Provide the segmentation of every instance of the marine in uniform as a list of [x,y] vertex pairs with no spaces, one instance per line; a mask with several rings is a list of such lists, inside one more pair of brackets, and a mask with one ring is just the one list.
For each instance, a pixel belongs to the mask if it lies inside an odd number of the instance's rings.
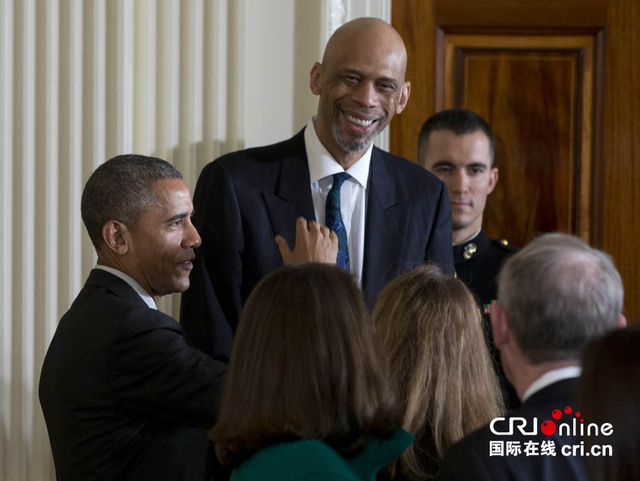
[[489,314],[490,303],[497,298],[497,277],[503,262],[510,256],[520,249],[503,239],[491,239],[482,228],[476,236],[460,244],[453,246],[454,263],[456,274],[469,288],[473,292],[482,308],[483,318],[483,325],[490,349],[505,398],[505,403],[508,409],[512,410],[521,404],[516,392],[505,376],[503,371],[499,353],[491,341],[492,335]]
[[419,134],[418,147],[418,162],[443,180],[447,187],[451,204],[454,267],[457,275],[473,292],[483,310],[483,316],[488,348],[493,356],[497,374],[501,382],[507,406],[512,409],[520,404],[517,395],[502,371],[498,352],[494,345],[488,313],[488,308],[497,295],[497,276],[503,262],[518,249],[501,239],[497,240],[490,238],[482,229],[483,215],[488,195],[493,191],[498,181],[498,168],[494,164],[495,147],[493,134],[487,122],[475,112],[463,109],[449,109],[434,114],[425,122]]

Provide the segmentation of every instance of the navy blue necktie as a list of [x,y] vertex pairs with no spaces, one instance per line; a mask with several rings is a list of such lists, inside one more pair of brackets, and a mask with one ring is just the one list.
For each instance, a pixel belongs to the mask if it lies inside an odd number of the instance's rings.
[[344,172],[333,175],[333,184],[327,197],[326,204],[325,223],[331,230],[335,231],[338,237],[338,252],[336,264],[349,272],[350,267],[347,234],[341,213],[340,202],[340,193],[341,187],[345,180],[351,176]]

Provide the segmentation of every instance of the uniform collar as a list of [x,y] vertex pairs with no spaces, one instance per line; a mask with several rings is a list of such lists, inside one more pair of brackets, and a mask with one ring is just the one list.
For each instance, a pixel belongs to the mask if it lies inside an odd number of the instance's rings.
[[491,242],[491,238],[481,229],[476,236],[473,237],[462,243],[453,246],[454,265],[471,259],[480,252],[488,248]]

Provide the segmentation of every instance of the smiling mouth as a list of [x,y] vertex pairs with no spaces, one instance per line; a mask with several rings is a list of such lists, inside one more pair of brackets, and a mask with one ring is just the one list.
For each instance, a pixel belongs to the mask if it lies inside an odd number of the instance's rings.
[[347,118],[350,122],[363,127],[367,127],[371,125],[371,124],[375,122],[375,120],[370,120],[360,119],[358,118],[345,113],[346,118]]

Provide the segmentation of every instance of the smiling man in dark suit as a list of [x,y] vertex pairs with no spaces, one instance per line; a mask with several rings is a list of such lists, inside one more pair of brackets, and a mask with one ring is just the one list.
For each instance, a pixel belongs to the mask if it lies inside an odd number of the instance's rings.
[[58,480],[205,480],[211,477],[211,453],[206,432],[215,422],[226,366],[196,349],[175,320],[157,310],[156,303],[161,296],[188,288],[195,248],[202,242],[191,221],[192,203],[189,190],[179,171],[163,160],[127,154],[111,159],[96,169],[87,182],[82,196],[82,217],[98,255],[97,265],[91,272],[84,287],[60,322],[47,353],[42,370],[39,394],[49,434]]
[[339,247],[338,262],[355,276],[362,288],[367,304],[372,308],[382,287],[398,274],[424,262],[434,262],[453,275],[450,206],[446,188],[442,182],[422,167],[374,147],[373,140],[406,105],[410,94],[410,83],[405,81],[406,51],[402,39],[388,23],[373,18],[359,18],[340,27],[328,41],[322,61],[312,67],[310,77],[311,92],[319,96],[318,114],[293,138],[277,144],[228,154],[207,165],[201,173],[194,196],[195,223],[203,238],[203,246],[198,250],[190,287],[183,296],[181,322],[198,346],[216,358],[229,358],[239,312],[250,292],[261,278],[282,265],[280,250],[293,243],[296,218],[301,217],[329,225],[338,233]]
[[[522,405],[514,410],[504,419],[499,419],[471,434],[450,448],[445,458],[441,479],[445,481],[479,480],[488,481],[580,481],[586,478],[580,452],[572,447],[581,443],[571,433],[561,427],[561,422],[572,426],[581,407],[575,405],[575,391],[580,371],[580,352],[590,340],[626,323],[623,314],[623,288],[621,278],[609,256],[588,246],[576,237],[565,234],[545,234],[535,239],[505,262],[498,277],[498,302],[490,307],[494,342],[501,354],[505,372],[522,401]],[[581,413],[586,425],[589,413]]]

